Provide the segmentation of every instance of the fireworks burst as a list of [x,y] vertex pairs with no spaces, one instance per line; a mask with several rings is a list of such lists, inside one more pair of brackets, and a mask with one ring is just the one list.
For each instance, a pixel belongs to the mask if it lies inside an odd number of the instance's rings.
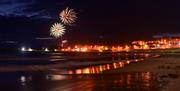
[[54,38],[62,37],[64,35],[65,31],[65,27],[60,23],[54,23],[50,29],[50,35],[56,37]]
[[74,10],[75,9],[71,9],[67,8],[64,10],[59,14],[60,16],[61,21],[65,24],[71,25],[70,24],[74,23],[77,18],[76,13]]

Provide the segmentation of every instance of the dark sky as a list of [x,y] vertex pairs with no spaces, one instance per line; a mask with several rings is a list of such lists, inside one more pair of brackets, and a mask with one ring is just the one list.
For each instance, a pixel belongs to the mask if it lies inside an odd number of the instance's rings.
[[139,1],[131,0],[0,0],[0,41],[5,41],[9,40],[18,41],[27,41],[32,42],[35,38],[40,37],[50,37],[49,32],[50,26],[54,23],[59,21],[58,15],[60,11],[68,7],[73,8],[78,14],[78,20],[71,26],[66,26],[67,31],[63,38],[68,40],[69,42],[76,43],[99,43],[112,44],[121,43],[127,41],[142,39],[151,39],[153,35],[162,34],[166,33],[171,34],[179,33],[180,27],[180,1],[176,0],[137,0]]

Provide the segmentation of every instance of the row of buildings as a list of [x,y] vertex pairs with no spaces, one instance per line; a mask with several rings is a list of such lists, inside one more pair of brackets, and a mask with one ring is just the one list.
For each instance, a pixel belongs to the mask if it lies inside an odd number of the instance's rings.
[[131,44],[127,45],[112,46],[98,45],[82,45],[68,46],[60,48],[59,51],[72,52],[107,52],[105,51],[110,52],[120,52],[125,51],[140,50],[156,49],[161,49],[176,48],[180,48],[180,38],[162,38],[164,39],[160,39],[148,41],[138,40],[140,41],[133,41]]

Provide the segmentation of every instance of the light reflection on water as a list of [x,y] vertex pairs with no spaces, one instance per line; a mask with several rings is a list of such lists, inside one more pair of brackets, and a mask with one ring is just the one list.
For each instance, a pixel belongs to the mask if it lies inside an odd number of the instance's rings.
[[[0,91],[146,91],[144,90],[153,91],[157,91],[157,87],[156,80],[153,75],[149,72],[130,73],[110,74],[100,74],[107,70],[111,70],[115,69],[122,68],[129,64],[141,61],[143,61],[143,59],[139,58],[141,59],[137,59],[119,62],[110,63],[92,66],[88,66],[88,67],[69,70],[60,69],[56,68],[52,68],[55,70],[48,70],[50,71],[45,70],[34,72],[36,71],[31,71],[22,73],[14,72],[0,74]],[[61,57],[55,56],[52,59],[60,58]],[[40,67],[38,65],[37,68],[33,66],[32,68],[36,69]],[[149,54],[145,56],[149,57]],[[118,58],[113,58],[116,59]],[[109,61],[112,62],[114,61]]]
[[117,62],[106,64],[99,65],[95,66],[91,66],[84,68],[69,70],[67,74],[98,74],[103,72],[103,71],[116,69],[121,68],[122,68],[126,65],[132,63],[138,62],[141,61],[145,60],[143,59],[136,59],[134,60],[129,60],[121,62]]
[[[121,91],[146,91],[144,90],[151,91],[157,91],[159,85],[155,84],[156,81],[153,75],[149,72],[140,72],[138,73],[132,73],[112,74],[104,74],[84,75],[62,75],[54,73],[53,74],[43,73],[36,75],[38,74],[30,74],[16,75],[14,74],[7,83],[2,83],[2,80],[3,78],[0,74],[0,90],[5,91],[6,91],[6,87],[11,87],[8,89],[15,91]],[[20,79],[21,80],[16,80],[16,79]],[[5,79],[7,76],[4,78]]]

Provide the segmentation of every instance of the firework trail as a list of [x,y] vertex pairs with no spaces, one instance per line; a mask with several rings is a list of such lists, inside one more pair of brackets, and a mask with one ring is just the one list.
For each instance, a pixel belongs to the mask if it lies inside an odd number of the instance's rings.
[[64,24],[69,25],[73,23],[74,23],[77,18],[76,13],[74,10],[75,9],[71,9],[67,8],[66,9],[62,11],[59,15],[61,20]]
[[64,28],[63,24],[59,23],[54,23],[50,29],[50,35],[56,38],[61,37],[64,35],[65,31],[65,26]]

